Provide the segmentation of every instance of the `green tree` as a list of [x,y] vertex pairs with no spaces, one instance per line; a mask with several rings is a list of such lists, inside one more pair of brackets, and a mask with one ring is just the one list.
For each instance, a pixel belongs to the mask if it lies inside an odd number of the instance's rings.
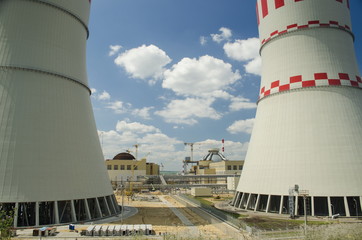
[[1,210],[0,211],[0,239],[10,239],[11,237],[11,230],[13,226],[14,218],[14,210],[9,211]]

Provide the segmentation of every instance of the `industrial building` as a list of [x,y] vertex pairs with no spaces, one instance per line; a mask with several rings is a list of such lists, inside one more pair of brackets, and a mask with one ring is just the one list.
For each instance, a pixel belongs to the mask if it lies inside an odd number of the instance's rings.
[[145,157],[138,160],[132,155],[126,152],[118,153],[113,159],[107,159],[105,162],[110,180],[113,181],[136,181],[138,177],[143,177],[153,175],[159,175],[159,165],[154,163],[148,163]]
[[88,85],[85,57],[86,53],[86,41],[89,35],[88,24],[90,0],[1,0],[0,8],[0,130],[0,210],[15,209],[14,227],[26,227],[91,221],[109,217],[120,213],[105,167],[90,100],[91,91]]
[[208,154],[203,157],[202,160],[196,161],[190,161],[188,158],[183,162],[187,164],[189,163],[193,163],[197,165],[192,166],[188,174],[203,175],[233,175],[231,174],[237,175],[241,174],[243,168],[244,160],[230,160],[226,159],[224,155],[220,152],[218,148],[214,148],[209,150],[208,149]]
[[346,216],[360,216],[362,197],[362,118],[362,82],[356,61],[354,46],[354,38],[350,15],[350,0],[304,0],[296,1],[274,0],[257,0],[257,16],[261,44],[260,53],[263,61],[261,82],[257,112],[243,171],[232,205],[239,209],[294,215],[331,216],[335,215]]
[[184,162],[184,168],[190,163],[197,164],[191,167],[191,171],[186,174],[168,175],[160,175],[160,165],[153,163],[148,163],[144,157],[138,160],[131,154],[128,151],[117,154],[113,159],[107,159],[105,162],[112,185],[114,189],[126,189],[126,193],[130,193],[145,190],[159,190],[164,191],[174,189],[197,187],[209,187],[219,191],[235,191],[236,186],[235,182],[239,177],[243,165],[243,161],[237,161],[227,160],[223,154],[219,152],[219,149],[210,149],[205,157],[199,161],[191,161],[187,158]]
[[[218,148],[208,149],[208,152],[202,159],[197,161],[193,161],[187,156],[183,162],[184,164],[183,170],[187,173],[183,175],[186,177],[181,181],[185,181],[185,179],[189,179],[190,183],[195,181],[199,184],[220,184],[220,186],[225,184],[227,185],[227,189],[232,191],[235,190],[235,180],[238,180],[243,168],[244,160],[229,160],[222,154]],[[187,171],[187,164],[196,164],[191,167],[189,171]],[[206,177],[198,178],[194,178],[190,177],[191,175],[200,176],[208,176]]]

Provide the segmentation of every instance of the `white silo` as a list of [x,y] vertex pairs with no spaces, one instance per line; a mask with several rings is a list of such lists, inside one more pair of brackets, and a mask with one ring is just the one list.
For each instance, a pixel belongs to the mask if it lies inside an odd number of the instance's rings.
[[14,226],[23,227],[94,220],[111,216],[120,212],[108,178],[97,133],[90,100],[90,91],[87,80],[85,57],[86,51],[86,41],[89,33],[87,27],[91,0],[1,0],[0,5],[0,209],[16,208],[16,212]]
[[260,93],[254,127],[241,178],[232,205],[241,209],[278,213],[304,214],[303,195],[307,195],[307,214],[315,216],[320,215],[324,216],[338,214],[345,216],[361,215],[362,189],[362,83],[355,57],[353,42],[354,38],[351,26],[350,13],[350,5],[348,0],[257,0],[257,12],[261,45],[260,53],[263,60]]

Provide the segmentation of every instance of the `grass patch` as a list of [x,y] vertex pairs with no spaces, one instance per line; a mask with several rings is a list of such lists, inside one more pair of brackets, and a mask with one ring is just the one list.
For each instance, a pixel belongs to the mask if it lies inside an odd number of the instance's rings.
[[206,205],[209,206],[214,207],[214,203],[205,199],[201,197],[194,197],[195,199],[201,203]]
[[294,237],[299,236],[303,234],[299,229],[299,231],[289,230],[291,231],[273,232],[267,232],[263,233],[264,238],[265,237],[272,238],[281,238]]
[[246,218],[250,215],[245,215],[233,212],[226,211],[221,209],[217,209],[220,211],[224,213],[237,219],[242,218]]
[[[266,231],[281,229],[281,230],[286,229],[290,229],[297,228],[304,225],[304,220],[291,220],[277,219],[265,217],[261,217],[255,216],[256,217],[252,217],[243,219],[244,222],[248,225],[252,227],[254,227],[261,230],[268,230]],[[321,221],[308,221],[308,226],[312,226],[311,225],[315,226],[326,225],[331,224],[331,222]]]
[[[230,216],[243,222],[249,226],[264,231],[293,229],[298,228],[304,225],[304,219],[297,219],[299,220],[291,219],[280,219],[276,218],[264,217],[257,216],[249,217],[249,215],[217,209],[218,212],[221,212]],[[214,203],[208,200],[203,197],[196,197],[190,195],[186,196],[191,199],[195,200],[200,203],[206,208],[212,208],[216,209],[214,206]],[[325,225],[332,224],[332,222],[324,221],[308,221],[308,226],[321,226]]]
[[[312,226],[310,225],[315,226],[325,225],[334,224],[334,222],[322,221],[307,221],[307,225]],[[304,225],[304,220],[285,220],[288,221],[295,221],[299,223],[300,225]]]
[[237,219],[240,218],[244,218],[248,217],[248,215],[238,214],[240,213],[231,212],[220,209],[218,209],[214,207],[214,203],[202,197],[194,197],[190,195],[189,197],[191,197],[203,204],[209,207],[212,207],[218,210],[219,211],[224,213]]
[[217,195],[212,198],[214,202],[215,201],[230,201],[234,198],[232,197],[228,197]]
[[244,222],[251,227],[253,227],[262,230],[269,230],[282,229],[286,229],[295,228],[300,226],[300,223],[295,222],[291,222],[284,220],[275,219],[262,217],[253,217],[249,218],[243,219]]

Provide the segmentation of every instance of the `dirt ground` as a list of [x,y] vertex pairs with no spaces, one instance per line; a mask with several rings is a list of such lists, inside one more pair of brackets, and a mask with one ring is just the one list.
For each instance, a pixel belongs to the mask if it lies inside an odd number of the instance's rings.
[[[173,235],[180,238],[185,238],[192,232],[197,234],[197,237],[207,239],[234,239],[224,233],[220,228],[225,227],[221,224],[210,224],[204,219],[195,213],[190,209],[185,207],[170,196],[166,195],[160,197],[171,203],[167,205],[160,200],[159,196],[155,195],[139,195],[132,201],[125,198],[124,204],[130,206],[135,207],[139,210],[137,214],[121,221],[113,223],[120,224],[153,224],[153,229],[157,235],[161,235],[165,234],[169,235]],[[191,222],[195,226],[186,226],[174,212],[170,209],[170,204],[175,208]],[[117,196],[117,199],[120,203],[122,198]]]

